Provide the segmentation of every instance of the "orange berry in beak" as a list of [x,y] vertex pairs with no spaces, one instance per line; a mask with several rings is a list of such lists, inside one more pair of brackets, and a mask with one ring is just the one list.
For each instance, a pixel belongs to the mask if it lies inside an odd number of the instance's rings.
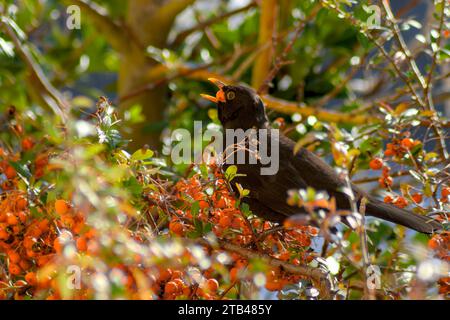
[[226,101],[225,97],[225,93],[224,92],[221,88],[216,94],[216,97],[217,101],[224,102]]
[[226,102],[224,90],[223,92],[222,88],[226,85],[224,83],[217,79],[213,78],[208,78],[208,80],[217,86],[220,90],[217,92],[215,97],[210,95],[205,94],[201,94],[202,97],[214,103],[222,102]]

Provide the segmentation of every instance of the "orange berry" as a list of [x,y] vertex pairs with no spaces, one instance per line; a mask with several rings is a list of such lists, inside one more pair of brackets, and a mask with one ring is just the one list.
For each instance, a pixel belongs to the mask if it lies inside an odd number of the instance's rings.
[[47,165],[48,163],[48,155],[45,153],[41,154],[39,154],[36,158],[35,163],[36,167],[41,168]]
[[244,222],[243,218],[239,217],[237,217],[232,220],[232,227],[236,229],[241,229],[239,228],[243,227]]
[[218,199],[215,203],[215,207],[221,209],[226,208],[226,202],[224,198],[225,197],[220,197],[220,199]]
[[403,208],[407,206],[408,204],[407,200],[403,197],[399,197],[392,203],[396,206],[400,208]]
[[414,146],[414,141],[411,139],[409,138],[405,138],[401,140],[401,144],[403,148],[409,149]]
[[7,240],[9,237],[9,235],[7,231],[1,227],[0,228],[0,240]]
[[228,215],[226,215],[222,216],[219,220],[219,225],[224,228],[228,227],[231,224],[232,220]]
[[68,212],[70,208],[66,201],[60,199],[55,201],[55,210],[59,215],[63,215],[67,213]]
[[28,284],[33,286],[34,285],[37,283],[37,277],[35,272],[28,272],[25,276],[25,280],[26,280]]
[[206,286],[210,292],[216,292],[218,290],[219,286],[218,280],[211,278],[206,281]]
[[40,256],[36,258],[36,264],[40,267],[44,266],[45,265],[49,262],[51,258],[48,256]]
[[26,254],[28,258],[35,258],[37,256],[37,252],[36,254],[33,250],[29,249],[27,251],[26,249]]
[[83,252],[87,251],[87,243],[86,238],[82,236],[83,237],[78,238],[76,242],[77,249],[82,252]]
[[384,155],[388,157],[390,156],[394,156],[395,155],[395,151],[391,149],[387,149],[384,151]]
[[230,271],[230,280],[233,282],[237,280],[238,279],[238,275],[239,269],[235,267],[233,267]]
[[16,252],[11,250],[11,251],[8,252],[8,256],[10,260],[11,264],[12,263],[18,264],[19,263],[21,259],[19,254]]
[[177,220],[172,220],[169,224],[169,230],[173,233],[177,235],[182,236],[184,232],[184,228],[182,223]]
[[88,239],[91,239],[95,237],[96,233],[95,229],[91,229],[85,233],[85,237]]
[[183,275],[183,273],[179,270],[176,270],[172,271],[172,274],[171,279],[180,279]]
[[276,279],[276,274],[275,270],[270,270],[268,271],[267,271],[265,275],[266,277],[266,281],[272,281]]
[[19,219],[21,223],[26,223],[28,217],[26,213],[23,211],[19,211],[17,214],[17,216]]
[[62,253],[62,251],[63,247],[59,238],[56,238],[53,243],[53,247],[58,254]]
[[23,242],[23,246],[27,249],[31,249],[34,244],[36,241],[36,239],[29,235],[28,235],[24,238]]
[[450,187],[446,187],[442,189],[441,194],[443,198],[444,196],[444,198],[449,196],[450,194]]
[[65,226],[68,228],[72,228],[74,226],[75,222],[75,221],[72,217],[68,215],[65,215],[61,217],[61,221],[64,225]]
[[19,219],[12,213],[8,212],[7,214],[6,212],[6,219],[7,217],[6,221],[8,225],[13,226],[18,224],[19,223]]
[[199,202],[199,206],[202,210],[203,209],[209,208],[209,204],[208,202],[204,200],[200,200]]
[[8,165],[5,170],[4,173],[7,178],[8,179],[12,179],[17,176],[15,169],[11,166]]
[[282,289],[283,285],[284,284],[280,281],[275,280],[273,281],[267,281],[265,285],[265,288],[269,291],[278,291]]
[[414,202],[418,204],[422,202],[422,194],[418,193],[416,193],[412,195],[412,198]]
[[[287,251],[280,253],[277,258],[280,260],[285,261],[289,260],[290,256],[290,253]],[[301,233],[298,233],[296,234],[297,238],[301,240],[300,242],[302,242],[305,235]]]
[[16,235],[17,234],[20,232],[20,227],[18,225],[14,225],[13,227],[12,225],[12,233]]
[[388,176],[389,177],[383,177],[378,180],[380,186],[384,188],[387,188],[388,186],[392,186],[393,182],[393,179],[392,178]]
[[190,296],[191,292],[191,288],[189,286],[185,286],[182,290],[183,296],[188,297]]
[[19,263],[19,267],[20,266],[22,270],[27,270],[31,268],[32,266],[31,262],[29,260],[25,259],[21,259]]
[[43,232],[46,232],[48,230],[49,226],[49,221],[46,219],[42,220],[38,223],[38,229]]
[[177,283],[173,281],[170,281],[165,284],[164,291],[167,294],[174,294],[178,292],[179,290]]
[[22,149],[26,151],[31,149],[34,145],[34,143],[32,139],[28,137],[27,137],[23,139],[21,143],[22,147]]
[[28,205],[28,203],[27,199],[26,199],[22,197],[21,197],[17,199],[16,204],[16,209],[19,210],[25,210]]
[[10,274],[15,276],[20,275],[20,274],[22,271],[19,265],[12,263],[10,264],[8,269],[9,269]]
[[[298,233],[296,237],[296,240],[300,243],[298,244],[304,247],[309,246],[310,246],[311,242],[311,240],[306,234],[302,233]],[[289,253],[288,252],[281,256],[280,257],[281,260],[286,259],[286,261],[289,257]]]
[[383,160],[380,158],[373,158],[369,163],[369,167],[373,170],[380,170],[383,166]]
[[172,275],[172,270],[170,269],[164,269],[160,271],[159,276],[159,280],[162,281],[166,281],[170,279],[171,279]]
[[438,236],[436,236],[432,238],[428,241],[428,247],[434,250],[438,249],[441,245],[442,241],[442,238]]
[[392,203],[394,199],[393,198],[391,195],[388,195],[384,197],[384,202],[387,203]]
[[183,280],[179,278],[171,280],[176,283],[178,288],[180,289],[178,290],[182,290],[183,287],[185,287],[185,284]]

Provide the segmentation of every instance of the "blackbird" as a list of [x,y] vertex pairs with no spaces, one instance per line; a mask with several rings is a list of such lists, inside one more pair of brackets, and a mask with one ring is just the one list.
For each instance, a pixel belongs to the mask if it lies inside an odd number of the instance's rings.
[[[312,152],[304,148],[294,153],[295,141],[279,133],[279,171],[273,175],[261,175],[261,163],[253,164],[236,164],[239,175],[235,178],[237,182],[250,191],[249,197],[244,198],[253,213],[266,219],[279,222],[294,214],[305,213],[301,208],[288,205],[287,200],[288,190],[295,189],[304,189],[309,186],[319,191],[325,191],[336,199],[336,204],[339,209],[350,209],[349,196],[342,192],[343,188],[348,185],[343,178],[338,175],[333,168]],[[258,95],[248,87],[227,85],[216,79],[208,79],[220,89],[215,96],[201,95],[205,98],[217,104],[218,108],[218,117],[224,129],[271,129],[266,113],[264,104]],[[368,194],[353,184],[352,189],[358,205],[363,197],[367,199],[365,214],[386,220],[428,234],[441,229],[440,223],[431,218],[414,213],[383,202]]]

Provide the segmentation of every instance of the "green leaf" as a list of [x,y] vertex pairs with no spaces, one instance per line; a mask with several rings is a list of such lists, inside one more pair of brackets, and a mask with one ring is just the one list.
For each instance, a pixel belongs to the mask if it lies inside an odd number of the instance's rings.
[[105,145],[101,144],[94,144],[90,145],[85,148],[83,156],[84,156],[84,159],[90,159],[94,156],[100,153],[105,150]]
[[143,187],[135,177],[130,177],[129,179],[124,181],[123,183],[123,187],[127,189],[133,196],[140,196],[142,193]]
[[424,183],[424,190],[423,188],[424,194],[425,196],[430,197],[433,195],[433,191],[431,185],[431,183],[429,181],[426,181],[425,185]]
[[203,228],[203,233],[206,234],[211,232],[213,227],[212,223],[209,223],[209,222],[205,224]]
[[246,189],[245,189],[238,183],[235,184],[237,188],[240,195],[240,199],[241,198],[248,196],[250,192],[250,190]]
[[131,160],[135,161],[144,160],[150,158],[154,155],[154,152],[152,150],[148,149],[140,149],[133,153],[132,157],[131,155]]
[[145,117],[142,113],[142,106],[138,104],[134,105],[126,111],[124,116],[125,120],[129,122],[134,124],[139,123],[141,123],[145,121]]
[[242,212],[244,216],[248,218],[251,214],[252,213],[248,204],[246,203],[242,203],[241,206],[241,212]]
[[233,165],[232,165],[227,168],[225,173],[225,177],[227,181],[232,181],[235,177],[237,173],[237,166]]
[[27,180],[31,178],[32,175],[27,166],[19,163],[10,161],[9,163],[16,171],[18,173],[27,179]]
[[45,212],[43,211],[38,210],[37,207],[33,206],[31,206],[30,209],[31,216],[34,218],[40,218],[38,219],[45,217]]
[[200,168],[201,175],[203,179],[207,179],[208,177],[208,169],[207,165],[203,163],[204,164],[199,165],[199,170]]
[[430,152],[426,154],[424,158],[425,161],[429,161],[431,159],[437,158],[438,156],[439,155],[435,152]]
[[196,201],[192,203],[191,208],[191,213],[194,218],[197,217],[198,214],[200,210],[199,202],[197,201]]
[[217,108],[212,108],[208,110],[208,117],[213,121],[217,120],[218,118],[218,112]]

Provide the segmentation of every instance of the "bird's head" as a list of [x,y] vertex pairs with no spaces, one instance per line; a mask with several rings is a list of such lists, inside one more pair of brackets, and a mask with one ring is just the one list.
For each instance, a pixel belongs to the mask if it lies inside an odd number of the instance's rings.
[[234,86],[228,85],[214,78],[207,79],[219,88],[215,96],[203,94],[201,96],[217,104],[218,108],[218,117],[225,129],[247,129],[255,127],[258,128],[263,128],[268,125],[268,121],[263,102],[253,89],[243,86]]

